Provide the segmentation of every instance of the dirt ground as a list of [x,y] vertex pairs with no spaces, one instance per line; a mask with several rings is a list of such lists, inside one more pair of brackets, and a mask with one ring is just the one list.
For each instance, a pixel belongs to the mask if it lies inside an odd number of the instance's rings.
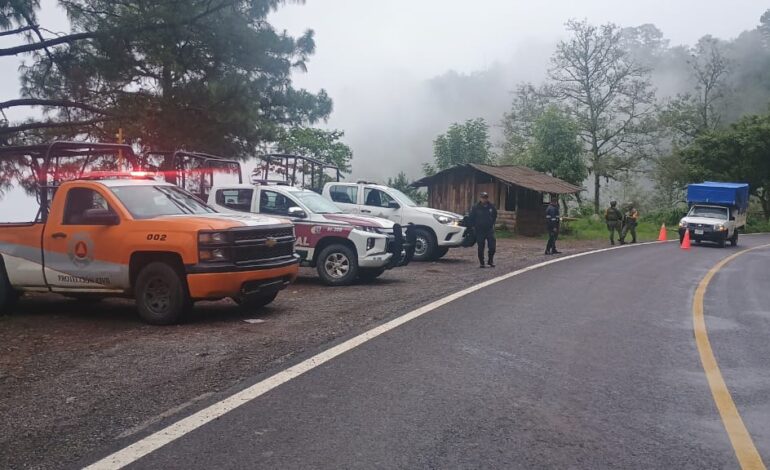
[[[24,297],[15,314],[0,318],[0,468],[66,468],[113,441],[139,432],[145,427],[238,384],[255,375],[277,371],[287,361],[318,351],[335,339],[350,336],[462,288],[545,259],[543,239],[499,239],[496,269],[478,269],[474,248],[452,250],[442,261],[419,263],[389,271],[372,284],[335,288],[321,286],[313,270],[303,269],[299,281],[280,294],[274,303],[258,312],[244,312],[229,301],[200,303],[182,325],[166,327],[147,326],[138,320],[131,301],[115,299],[89,304],[50,295]],[[567,254],[605,246],[601,241],[573,241],[560,244],[560,250]]]

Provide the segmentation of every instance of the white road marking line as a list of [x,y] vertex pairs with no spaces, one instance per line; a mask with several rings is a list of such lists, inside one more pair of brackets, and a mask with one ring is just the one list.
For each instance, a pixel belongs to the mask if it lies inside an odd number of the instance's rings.
[[593,254],[645,245],[658,244],[663,242],[650,242],[617,246],[575,254],[554,259],[523,268],[483,282],[444,297],[387,322],[305,360],[212,405],[166,427],[88,466],[84,470],[120,469],[210,422],[274,389],[279,386],[373,339],[402,325],[467,295],[510,278],[553,264]]

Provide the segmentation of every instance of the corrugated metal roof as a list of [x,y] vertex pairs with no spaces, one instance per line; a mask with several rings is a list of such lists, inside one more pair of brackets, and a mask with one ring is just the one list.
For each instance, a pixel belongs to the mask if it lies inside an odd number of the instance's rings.
[[[583,189],[557,178],[525,167],[515,166],[498,166],[475,164],[469,164],[465,167],[470,167],[494,177],[502,181],[535,191],[553,194],[574,194],[579,192]],[[413,186],[428,186],[434,177],[446,172],[452,171],[463,167],[454,167],[438,173],[430,177],[426,177],[414,182]]]

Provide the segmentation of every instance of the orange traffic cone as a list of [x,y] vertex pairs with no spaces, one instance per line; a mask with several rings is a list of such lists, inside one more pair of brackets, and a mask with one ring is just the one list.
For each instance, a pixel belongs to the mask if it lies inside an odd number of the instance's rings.
[[667,241],[667,236],[665,224],[662,224],[659,234],[658,241],[663,242]]
[[681,249],[685,250],[689,250],[691,248],[691,244],[689,230],[685,230],[683,240],[681,245]]

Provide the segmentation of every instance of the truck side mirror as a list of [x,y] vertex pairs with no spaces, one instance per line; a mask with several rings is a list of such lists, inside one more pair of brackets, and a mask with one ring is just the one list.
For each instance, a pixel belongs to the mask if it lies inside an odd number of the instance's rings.
[[730,221],[734,221],[736,220],[735,216],[731,215],[729,218]]
[[117,214],[107,209],[96,208],[87,210],[83,213],[82,224],[85,225],[93,225],[110,226],[119,225],[120,220]]
[[401,207],[398,203],[394,201],[390,201],[388,204],[388,208],[391,209],[398,209]]
[[289,216],[303,219],[307,218],[307,214],[302,208],[295,206],[288,208],[288,212]]

